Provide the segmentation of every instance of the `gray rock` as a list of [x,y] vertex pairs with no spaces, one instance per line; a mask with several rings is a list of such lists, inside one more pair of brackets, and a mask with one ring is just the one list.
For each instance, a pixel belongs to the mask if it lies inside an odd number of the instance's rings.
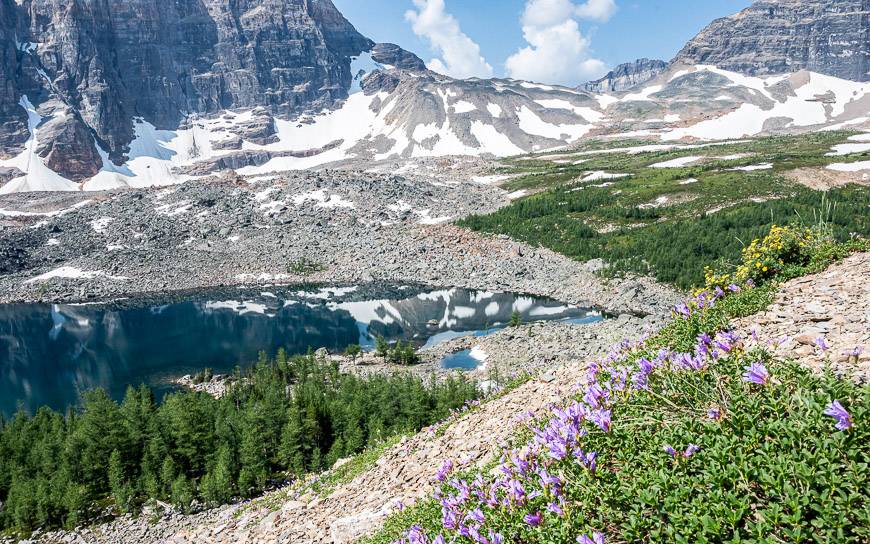
[[[13,153],[28,139],[27,117],[19,102],[25,93],[36,106],[49,97],[66,105],[77,114],[53,127],[44,151],[64,175],[75,179],[100,166],[89,138],[80,138],[91,130],[112,160],[120,164],[134,135],[134,118],[140,118],[162,129],[176,129],[188,113],[209,114],[232,108],[265,108],[245,130],[254,143],[270,143],[275,131],[269,114],[285,115],[330,107],[346,96],[351,83],[350,58],[372,48],[374,43],[358,33],[329,0],[247,0],[239,2],[224,0],[119,0],[111,3],[88,0],[33,0],[19,5],[13,0],[0,0],[0,148],[4,154]],[[78,139],[86,143],[75,148],[69,144]],[[71,160],[77,150],[83,152],[77,161]],[[36,41],[36,46],[15,46]]]
[[592,81],[580,86],[579,90],[596,93],[607,92],[621,92],[648,82],[667,70],[668,62],[643,58],[632,62],[621,64],[602,78]]
[[391,66],[397,69],[404,70],[422,72],[427,70],[424,61],[414,54],[403,49],[397,45],[389,43],[380,43],[375,45],[371,52],[373,60],[378,63]]
[[763,75],[789,73],[804,69],[855,81],[870,81],[870,48],[868,42],[870,27],[870,4],[865,0],[760,0],[740,13],[714,21],[684,47],[673,60],[674,64],[712,64],[722,68],[751,75]]

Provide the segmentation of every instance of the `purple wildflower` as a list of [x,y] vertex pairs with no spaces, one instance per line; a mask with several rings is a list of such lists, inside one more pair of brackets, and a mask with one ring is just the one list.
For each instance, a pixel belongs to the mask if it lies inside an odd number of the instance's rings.
[[455,530],[459,528],[460,523],[458,514],[456,510],[444,507],[442,509],[442,524],[446,529]]
[[743,375],[744,381],[764,386],[768,384],[770,377],[769,372],[763,363],[753,363],[744,369],[746,371]]
[[547,509],[560,517],[564,517],[565,514],[562,508],[555,502],[553,503],[548,504]]
[[823,336],[819,336],[819,337],[815,339],[815,343],[818,348],[823,352],[827,351],[831,348],[830,347]]
[[439,534],[432,542],[432,544],[446,544],[446,541],[443,536]]
[[499,533],[493,533],[491,530],[489,534],[490,538],[490,544],[503,544],[504,540],[503,536]]
[[833,418],[837,421],[835,427],[840,430],[847,430],[853,426],[853,422],[851,416],[848,411],[846,411],[839,401],[835,400],[829,405],[824,412],[824,414]]
[[425,544],[427,541],[425,534],[421,526],[415,525],[410,528],[408,532],[407,537],[409,544]]
[[585,534],[581,535],[576,539],[578,544],[605,544],[605,538],[603,533],[593,532],[591,538]]
[[691,458],[696,453],[700,450],[700,446],[694,444],[690,444],[687,448],[683,454],[683,458],[687,459]]
[[440,482],[444,482],[447,478],[447,477],[454,468],[453,461],[447,460],[438,471],[436,476],[436,480]]
[[599,427],[605,432],[610,432],[611,428],[611,420],[612,414],[611,410],[598,409],[590,413],[589,419]]
[[684,302],[674,307],[674,314],[685,317],[691,317],[691,311],[688,305]]
[[476,508],[467,515],[467,519],[474,521],[478,523],[483,524],[485,520],[485,517],[482,511],[478,508]]
[[738,293],[742,290],[741,289],[738,285],[732,283],[726,288],[730,291],[734,293]]
[[671,445],[667,444],[663,445],[663,450],[670,455],[670,456],[675,457],[677,456],[677,452]]
[[746,280],[746,286],[750,288],[751,289],[756,287],[756,285],[754,281],[750,278]]
[[720,408],[716,407],[710,407],[707,412],[707,417],[712,420],[716,421],[720,421],[722,417],[722,413]]
[[535,513],[525,515],[523,519],[526,523],[532,527],[540,526],[543,520],[543,515],[540,511]]
[[864,350],[863,346],[856,346],[852,351],[850,355],[855,358],[860,357]]
[[606,401],[607,395],[606,391],[597,383],[590,386],[584,396],[584,400],[591,408],[598,408]]

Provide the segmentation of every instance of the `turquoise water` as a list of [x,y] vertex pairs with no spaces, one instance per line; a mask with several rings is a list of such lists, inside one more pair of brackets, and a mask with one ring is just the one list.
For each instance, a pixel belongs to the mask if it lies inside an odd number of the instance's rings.
[[128,385],[149,384],[160,394],[172,389],[171,379],[209,367],[222,374],[255,361],[260,350],[272,353],[282,347],[294,355],[321,348],[342,352],[349,344],[372,345],[376,336],[423,345],[437,343],[459,335],[486,335],[504,326],[515,309],[521,313],[523,321],[573,319],[601,319],[586,309],[564,305],[556,301],[504,293],[492,293],[455,289],[433,291],[408,286],[388,287],[360,287],[299,290],[295,289],[207,292],[169,299],[135,300],[112,304],[78,305],[0,305],[0,413],[10,415],[19,406],[31,412],[43,404],[59,410],[76,403],[81,391],[101,387],[120,400]]
[[473,357],[470,348],[447,356],[442,359],[441,366],[446,369],[474,370],[484,362]]

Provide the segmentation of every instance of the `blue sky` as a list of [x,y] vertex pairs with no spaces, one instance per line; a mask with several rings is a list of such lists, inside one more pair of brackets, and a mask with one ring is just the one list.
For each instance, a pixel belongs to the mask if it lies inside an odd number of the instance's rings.
[[[751,0],[333,0],[336,5],[361,32],[376,41],[392,41],[416,53],[429,63],[433,59],[439,59],[433,68],[458,77],[495,75],[517,77],[552,83],[577,84],[619,63],[642,57],[671,59],[684,43],[715,18],[735,13],[751,4]],[[406,15],[408,9],[419,13],[417,35]],[[467,59],[456,58],[472,49],[479,44],[479,55],[473,52]],[[522,48],[529,48],[524,58],[508,59]],[[461,31],[460,35],[449,29],[451,19]],[[546,12],[547,21],[536,16]],[[451,43],[457,50],[450,53]],[[566,9],[574,9],[568,16]]]

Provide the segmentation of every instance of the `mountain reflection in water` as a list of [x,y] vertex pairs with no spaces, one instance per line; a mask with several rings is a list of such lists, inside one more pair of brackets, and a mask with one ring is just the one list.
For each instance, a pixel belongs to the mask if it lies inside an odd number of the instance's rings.
[[323,347],[335,352],[355,343],[371,347],[375,335],[422,345],[428,341],[468,334],[507,323],[516,309],[525,321],[567,319],[596,315],[586,309],[563,305],[555,301],[503,293],[493,293],[455,289],[425,292],[413,287],[382,288],[350,287],[301,292],[287,289],[268,292],[234,292],[204,293],[173,301],[129,301],[107,305],[58,305],[24,304],[0,305],[0,412],[9,415],[20,405],[31,412],[43,404],[60,410],[76,402],[81,391],[101,387],[120,400],[127,386],[145,383],[156,388],[159,394],[168,390],[169,379],[210,367],[218,373],[229,373],[237,366],[253,362],[261,349],[271,354],[282,346],[292,355]]

